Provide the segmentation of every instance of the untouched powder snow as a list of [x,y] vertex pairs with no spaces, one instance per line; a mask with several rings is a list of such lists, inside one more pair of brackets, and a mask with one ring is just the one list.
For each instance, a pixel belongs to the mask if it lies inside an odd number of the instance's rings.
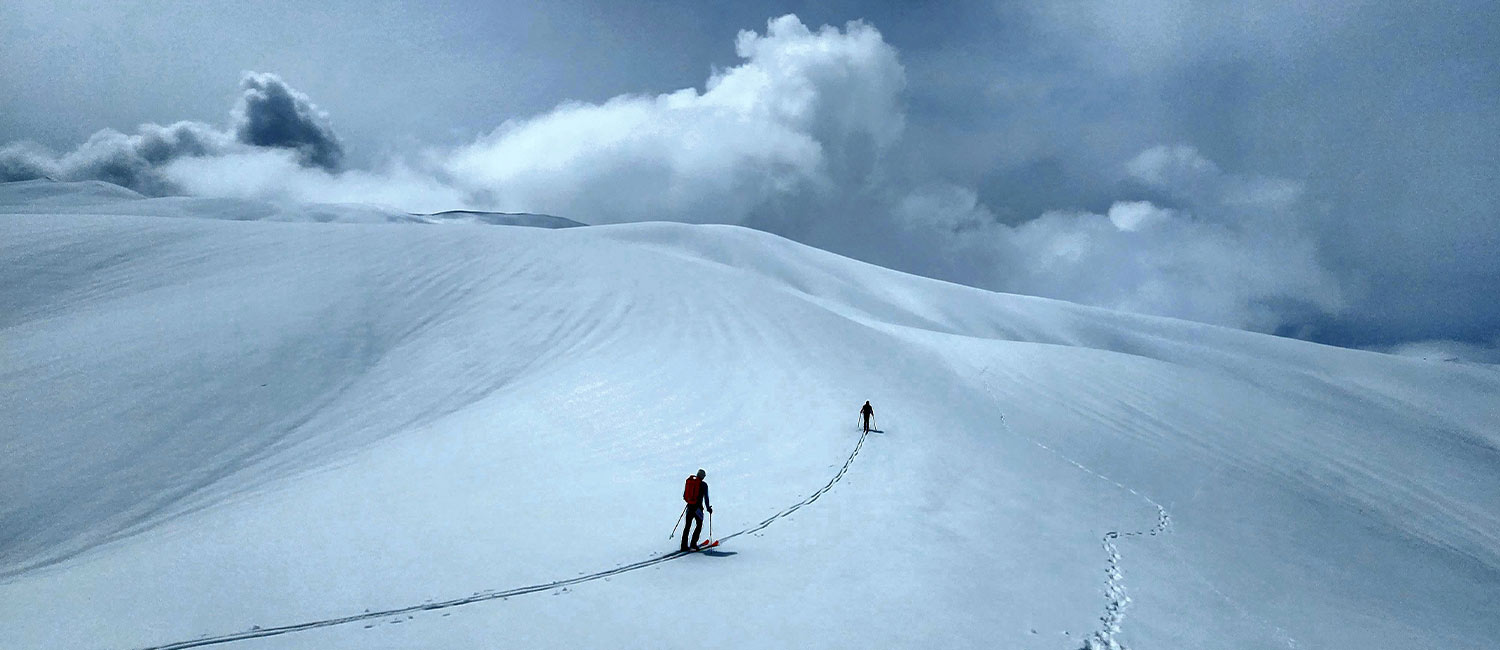
[[[193,647],[195,640],[226,648],[710,647],[1293,648],[1491,648],[1500,634],[1500,375],[1494,366],[1429,362],[967,288],[889,271],[743,228],[655,223],[555,229],[456,223],[414,225],[372,208],[140,197],[106,184],[0,184],[0,649]],[[669,556],[683,477],[707,469],[719,549]],[[862,437],[854,424],[866,398],[882,431]]]

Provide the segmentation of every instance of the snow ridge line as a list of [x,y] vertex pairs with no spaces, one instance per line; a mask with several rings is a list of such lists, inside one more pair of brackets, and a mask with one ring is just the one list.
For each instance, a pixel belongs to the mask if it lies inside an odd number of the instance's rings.
[[[469,596],[375,612],[368,611],[348,616],[266,628],[257,627],[246,631],[141,648],[140,650],[182,650],[292,633],[368,620],[447,608],[522,595],[583,583],[637,570],[684,557],[690,553],[676,551],[612,569],[552,582],[498,591],[482,591]],[[845,476],[870,432],[864,431],[858,440],[853,450],[837,474],[826,484],[807,498],[779,512],[756,525],[721,538],[724,542],[740,535],[757,532],[803,507],[812,503],[831,490]]]
[[[1151,529],[1130,531],[1108,531],[1102,536],[1101,543],[1108,558],[1105,589],[1106,603],[1104,614],[1100,617],[1101,627],[1086,639],[1080,650],[1127,650],[1126,646],[1115,638],[1120,633],[1125,615],[1125,609],[1131,601],[1125,586],[1123,573],[1120,568],[1121,554],[1115,542],[1121,538],[1153,536],[1165,533],[1170,525],[1171,519],[1166,509],[1153,499],[1119,482],[1090,468],[1028,435],[1015,432],[1005,421],[1003,412],[999,421],[1006,432],[1022,438],[1088,474],[1113,485],[1147,502],[1157,510],[1158,519]],[[987,381],[980,384],[997,404],[999,400]],[[978,374],[982,377],[990,369],[986,367]]]

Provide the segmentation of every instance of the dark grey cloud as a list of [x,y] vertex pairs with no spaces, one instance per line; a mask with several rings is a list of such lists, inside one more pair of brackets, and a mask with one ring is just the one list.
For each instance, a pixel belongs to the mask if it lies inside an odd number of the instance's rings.
[[0,181],[29,180],[56,176],[58,172],[52,154],[39,146],[24,142],[8,145],[0,149]]
[[187,156],[203,156],[221,154],[229,149],[231,142],[227,135],[205,124],[194,122],[180,122],[167,126],[145,124],[134,134],[126,134],[110,129],[98,131],[76,149],[60,156],[34,145],[14,144],[0,150],[0,173],[6,181],[48,177],[58,180],[101,180],[130,188],[148,195],[162,195],[176,192],[178,188],[163,174],[162,167],[173,160]]
[[225,156],[259,149],[291,151],[302,166],[337,172],[344,152],[326,117],[303,94],[288,86],[276,74],[248,72],[241,81],[242,96],[233,110],[231,127],[227,131],[202,122],[184,121],[165,126],[152,123],[143,124],[131,135],[110,128],[98,131],[73,150],[60,155],[32,143],[13,143],[0,150],[0,180],[9,181],[48,178],[59,180],[102,180],[154,196],[181,193],[185,190],[170,174],[169,166],[182,159]]
[[273,73],[252,73],[245,74],[241,81],[242,95],[234,111],[234,133],[239,142],[252,146],[293,149],[306,165],[337,172],[342,165],[343,146],[333,131],[325,113],[317,109],[308,97],[289,86]]
[[[907,153],[919,168],[970,188],[1003,223],[1018,226],[1060,209],[1103,214],[1114,202],[1146,200],[1209,220],[1236,213],[1185,186],[1164,187],[1134,177],[1123,163],[1158,145],[1188,145],[1228,174],[1279,178],[1303,188],[1295,209],[1280,210],[1312,244],[1317,261],[1340,285],[1344,308],[1332,312],[1286,308],[1284,332],[1338,345],[1379,346],[1419,339],[1451,339],[1489,345],[1500,331],[1500,301],[1492,298],[1500,277],[1500,207],[1493,189],[1500,181],[1500,67],[1500,4],[1473,0],[1434,5],[1335,0],[1313,4],[1247,0],[1229,9],[1172,0],[1133,0],[1107,3],[993,3],[964,5],[951,38],[903,50],[912,97]],[[899,30],[891,40],[902,48]]]

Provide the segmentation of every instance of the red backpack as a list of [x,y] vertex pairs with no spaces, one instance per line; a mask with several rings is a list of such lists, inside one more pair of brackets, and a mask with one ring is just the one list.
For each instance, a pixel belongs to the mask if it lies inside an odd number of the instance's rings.
[[695,504],[698,502],[701,489],[701,481],[696,475],[692,475],[687,478],[685,484],[683,497],[686,503],[691,504]]

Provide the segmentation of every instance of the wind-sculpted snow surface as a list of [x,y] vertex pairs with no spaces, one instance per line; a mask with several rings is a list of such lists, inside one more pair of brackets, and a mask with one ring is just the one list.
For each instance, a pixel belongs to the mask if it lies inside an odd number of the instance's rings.
[[[247,632],[239,647],[904,647],[1483,648],[1500,635],[1500,372],[1489,366],[1426,362],[961,287],[887,271],[742,228],[652,224],[553,229],[454,223],[404,225],[350,208],[141,198],[103,184],[0,184],[0,648],[145,648]],[[708,469],[719,536],[744,530],[715,554],[635,566],[670,551],[682,477],[699,466]],[[867,398],[886,432],[862,439],[852,425]],[[254,636],[299,621],[328,622],[355,616],[360,622]]]

